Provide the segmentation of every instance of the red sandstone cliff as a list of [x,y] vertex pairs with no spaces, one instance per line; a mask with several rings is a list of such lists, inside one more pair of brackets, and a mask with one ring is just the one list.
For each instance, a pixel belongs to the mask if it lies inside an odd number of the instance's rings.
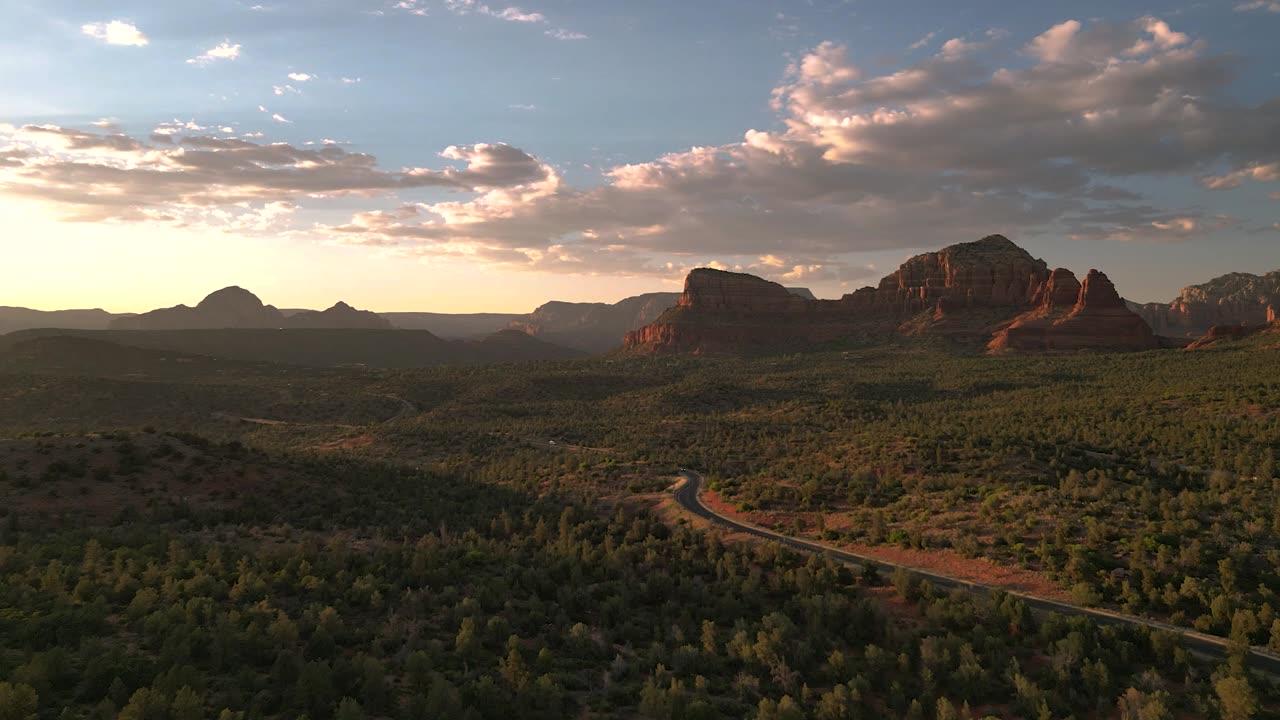
[[[1041,305],[1019,317],[994,335],[988,347],[993,352],[1022,351],[1071,351],[1091,349],[1122,350],[1145,350],[1162,346],[1150,327],[1141,317],[1129,310],[1106,275],[1098,270],[1091,270],[1083,283],[1078,283],[1070,270],[1055,269],[1041,296]],[[1074,302],[1068,302],[1069,290],[1076,290]]]
[[[689,273],[679,303],[649,325],[627,334],[625,349],[642,352],[712,352],[805,345],[862,335],[891,333],[963,335],[986,340],[1018,319],[1026,329],[1012,334],[1032,346],[1031,336],[1039,332],[1054,349],[1105,348],[1132,349],[1156,346],[1149,327],[1128,309],[1102,273],[1082,286],[1068,270],[1049,272],[1047,266],[1007,239],[997,235],[913,257],[874,287],[867,287],[836,300],[810,300],[790,294],[781,286],[754,276],[701,268]],[[1032,320],[1059,323],[1055,331],[1031,330]]]

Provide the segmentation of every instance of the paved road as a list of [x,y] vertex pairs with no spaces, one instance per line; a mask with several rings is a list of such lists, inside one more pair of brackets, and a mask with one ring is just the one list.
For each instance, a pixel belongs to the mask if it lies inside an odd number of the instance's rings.
[[[941,588],[964,590],[984,597],[999,588],[930,572],[856,554],[785,535],[719,514],[702,503],[700,496],[703,479],[699,473],[689,470],[681,470],[684,481],[674,492],[675,499],[686,510],[713,523],[733,530],[780,543],[800,551],[826,554],[842,562],[859,566],[870,565],[895,569],[901,568]],[[1005,591],[1010,595],[1021,598],[1031,609],[1068,615],[1086,616],[1103,625],[1139,625],[1176,632],[1183,636],[1184,643],[1191,651],[1215,658],[1226,658],[1228,642],[1222,638],[1151,620],[1079,606],[1015,592]],[[1253,649],[1250,659],[1251,669],[1280,677],[1280,656]]]

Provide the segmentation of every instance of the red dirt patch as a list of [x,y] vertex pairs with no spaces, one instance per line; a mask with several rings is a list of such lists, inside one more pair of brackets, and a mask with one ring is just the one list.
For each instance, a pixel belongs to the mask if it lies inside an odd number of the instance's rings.
[[[886,562],[1045,598],[1070,602],[1070,596],[1065,590],[1041,574],[1021,568],[1002,565],[986,558],[968,558],[951,549],[919,550],[887,545],[870,545],[854,543],[839,543],[832,546],[861,555]],[[792,521],[799,520],[805,528],[815,526],[808,514],[761,511],[739,513],[734,506],[715,492],[708,490],[702,494],[704,504],[716,512],[768,528],[774,528],[780,524],[790,526]],[[834,529],[845,526],[837,517],[827,517],[827,527]],[[817,541],[815,537],[804,537],[808,540]]]

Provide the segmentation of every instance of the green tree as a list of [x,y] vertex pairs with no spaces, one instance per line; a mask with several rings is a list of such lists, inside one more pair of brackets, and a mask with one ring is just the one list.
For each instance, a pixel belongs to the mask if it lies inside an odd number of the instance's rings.
[[6,682],[0,682],[0,720],[35,720],[38,706],[38,697],[36,691],[31,686],[19,683],[13,684]]
[[140,688],[133,693],[126,705],[119,713],[118,720],[168,720],[170,716],[170,705],[162,695],[150,688]]
[[1237,676],[1228,676],[1217,681],[1214,686],[1223,720],[1249,720],[1254,717],[1258,709],[1257,699],[1251,686],[1245,677]]
[[365,720],[366,715],[360,704],[355,699],[348,697],[344,697],[338,704],[334,713],[335,720]]
[[172,720],[202,720],[205,716],[205,709],[203,700],[198,693],[191,688],[184,685],[175,695],[172,707]]

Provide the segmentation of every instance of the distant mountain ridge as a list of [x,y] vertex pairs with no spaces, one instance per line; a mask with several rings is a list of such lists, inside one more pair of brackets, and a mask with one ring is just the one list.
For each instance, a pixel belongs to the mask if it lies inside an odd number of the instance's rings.
[[46,327],[57,327],[73,329],[107,329],[113,320],[129,315],[113,314],[101,309],[80,309],[49,311],[36,310],[20,307],[0,306],[0,335],[21,330]]
[[[0,308],[0,333],[39,328],[141,330],[326,328],[424,330],[447,340],[481,340],[503,330],[517,330],[550,343],[590,353],[600,353],[619,347],[628,332],[647,325],[678,301],[680,292],[651,292],[610,303],[549,301],[530,313],[482,313],[460,314],[421,312],[394,312],[378,313],[356,309],[341,301],[326,310],[280,309],[263,303],[255,294],[236,285],[211,293],[194,307],[180,305],[139,314],[112,314],[101,310],[44,312],[17,308]],[[808,288],[786,288],[789,293],[812,300],[816,298]]]
[[323,311],[301,310],[288,315],[273,306],[264,304],[254,293],[237,286],[231,286],[211,293],[194,307],[183,305],[159,309],[133,316],[113,319],[108,329],[122,330],[262,329],[303,328],[393,329],[391,323],[371,312],[356,310],[342,301]]
[[1212,327],[1222,325],[1254,326],[1268,322],[1280,308],[1280,269],[1262,275],[1240,272],[1228,273],[1204,283],[1183,288],[1179,296],[1168,303],[1129,304],[1130,308],[1145,319],[1158,334],[1186,337],[1198,337],[1208,332]]

